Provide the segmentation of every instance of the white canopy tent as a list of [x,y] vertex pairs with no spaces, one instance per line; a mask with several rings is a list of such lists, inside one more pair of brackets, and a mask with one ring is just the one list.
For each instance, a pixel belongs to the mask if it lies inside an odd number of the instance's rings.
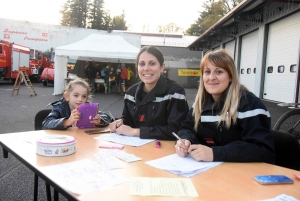
[[67,63],[69,58],[72,59],[101,62],[124,63],[134,63],[137,55],[140,49],[141,45],[140,35],[126,34],[92,34],[87,37],[77,42],[67,45],[55,48],[55,61],[54,91],[54,95],[58,95],[64,92],[65,83],[65,79],[67,75]]

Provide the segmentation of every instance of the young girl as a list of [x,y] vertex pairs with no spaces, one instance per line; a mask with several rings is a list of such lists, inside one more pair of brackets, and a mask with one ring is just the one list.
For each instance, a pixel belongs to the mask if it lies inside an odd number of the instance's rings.
[[[69,82],[66,88],[62,99],[50,104],[54,107],[51,112],[45,119],[43,122],[43,129],[51,129],[64,130],[74,125],[80,119],[80,114],[77,108],[81,104],[86,103],[90,97],[90,91],[89,84],[84,80],[79,78]],[[100,125],[100,117],[98,113],[93,119],[92,123],[96,125]]]

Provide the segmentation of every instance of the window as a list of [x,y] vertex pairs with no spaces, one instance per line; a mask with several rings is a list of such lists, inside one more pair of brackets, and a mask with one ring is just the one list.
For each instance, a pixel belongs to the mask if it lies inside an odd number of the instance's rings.
[[267,73],[273,73],[273,66],[269,66],[268,68],[267,66]]
[[0,54],[2,54],[2,46],[0,44]]
[[256,68],[254,68],[253,71],[254,74],[256,74]]
[[295,73],[297,70],[297,65],[296,64],[292,64],[290,67],[290,71],[291,73]]
[[285,66],[284,65],[280,65],[279,67],[278,65],[278,73],[283,73],[285,69]]
[[247,74],[250,74],[251,72],[251,68],[248,68],[247,70]]
[[244,69],[241,69],[241,74],[244,74]]

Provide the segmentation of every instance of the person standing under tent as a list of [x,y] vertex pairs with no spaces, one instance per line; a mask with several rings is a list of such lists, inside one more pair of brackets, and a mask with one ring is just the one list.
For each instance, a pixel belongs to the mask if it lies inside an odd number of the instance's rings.
[[121,95],[125,95],[126,87],[126,82],[128,79],[128,73],[127,68],[126,68],[124,63],[122,63],[121,66],[121,73],[120,77],[121,79],[120,83],[122,91]]
[[109,88],[108,90],[110,94],[112,91],[112,87],[113,85],[116,86],[116,73],[115,75],[116,71],[113,69],[115,68],[111,66],[109,72]]
[[121,78],[120,77],[122,69],[121,68],[121,64],[118,64],[118,66],[115,73],[116,77],[116,82],[117,92],[121,93],[120,92],[120,84]]
[[134,75],[134,73],[131,69],[130,67],[127,68],[128,72],[128,76],[127,85],[129,88],[131,85],[131,79]]
[[95,87],[95,82],[97,71],[95,67],[92,62],[93,61],[90,61],[85,70],[86,76],[88,80],[88,82],[92,91],[94,91]]
[[109,80],[109,69],[111,65],[112,64],[108,64],[107,66],[102,68],[101,73],[101,78],[105,80],[104,81],[105,94],[108,94]]

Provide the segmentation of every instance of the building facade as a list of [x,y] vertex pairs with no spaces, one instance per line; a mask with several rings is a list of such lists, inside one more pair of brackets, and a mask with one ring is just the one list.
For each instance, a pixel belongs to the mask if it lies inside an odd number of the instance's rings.
[[189,49],[204,53],[209,50],[224,49],[234,58],[237,68],[239,74],[240,82],[244,85],[257,96],[264,99],[279,102],[299,102],[299,59],[300,55],[299,51],[300,47],[300,0],[245,0],[234,9],[220,20],[191,44],[189,45]]
[[[181,34],[150,33],[144,33],[114,30],[110,31],[90,29],[53,25],[6,19],[0,19],[0,39],[20,44],[39,50],[45,51],[51,48],[55,49],[57,47],[67,45],[83,39],[91,34],[118,34],[127,33],[122,35],[123,36],[127,34],[136,34],[141,36],[139,41],[136,42],[142,46],[153,45],[161,49],[165,57],[166,70],[166,74],[169,78],[177,81],[185,87],[198,87],[199,76],[193,71],[199,71],[199,63],[202,57],[202,53],[192,51],[186,47],[194,41],[198,37],[194,36],[185,36]],[[180,74],[179,71],[184,71],[186,74]],[[130,64],[131,68],[134,68],[134,64]],[[127,41],[131,43],[133,41]]]

